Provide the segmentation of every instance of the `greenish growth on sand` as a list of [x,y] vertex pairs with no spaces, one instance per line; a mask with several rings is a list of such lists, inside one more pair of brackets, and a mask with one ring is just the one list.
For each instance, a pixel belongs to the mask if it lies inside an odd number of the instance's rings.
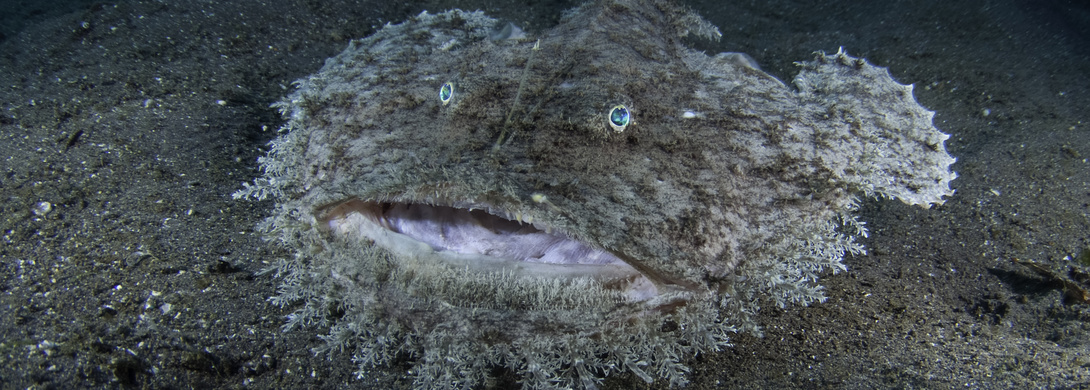
[[1076,257],[1076,261],[1083,266],[1090,267],[1090,248],[1083,248],[1080,252]]

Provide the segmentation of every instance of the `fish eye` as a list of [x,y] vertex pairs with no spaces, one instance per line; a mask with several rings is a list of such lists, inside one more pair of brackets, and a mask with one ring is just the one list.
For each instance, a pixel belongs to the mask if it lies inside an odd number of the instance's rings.
[[443,105],[447,105],[451,100],[453,96],[454,91],[454,87],[452,82],[445,82],[441,87],[439,91],[439,97]]
[[607,116],[607,120],[611,128],[618,133],[623,132],[630,123],[631,119],[630,113],[624,105],[617,105],[610,110]]

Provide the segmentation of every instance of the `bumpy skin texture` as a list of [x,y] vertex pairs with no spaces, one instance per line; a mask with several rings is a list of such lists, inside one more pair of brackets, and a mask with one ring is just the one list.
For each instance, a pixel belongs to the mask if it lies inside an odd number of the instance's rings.
[[[728,331],[758,329],[750,317],[762,304],[808,303],[824,299],[815,278],[824,270],[841,270],[842,255],[863,250],[836,227],[859,227],[850,216],[856,194],[883,195],[927,207],[952,194],[945,136],[931,125],[932,113],[916,104],[910,87],[893,82],[887,71],[840,52],[801,63],[794,89],[731,55],[708,56],[685,47],[680,38],[690,32],[718,39],[718,30],[687,10],[665,1],[618,0],[589,3],[568,13],[560,25],[531,39],[492,41],[487,34],[496,22],[477,12],[426,13],[353,43],[314,75],[298,82],[298,90],[279,105],[290,120],[262,163],[267,175],[235,195],[277,198],[277,209],[261,228],[299,254],[277,268],[284,282],[277,304],[303,303],[288,325],[329,325],[328,350],[351,348],[362,369],[387,362],[400,350],[416,356],[416,386],[423,388],[463,387],[484,381],[491,365],[506,366],[522,375],[526,388],[579,386],[590,388],[611,372],[630,371],[649,382],[660,376],[672,384],[685,384],[683,358],[726,345]],[[352,199],[481,208],[499,215],[517,215],[617,255],[656,285],[657,296],[635,302],[601,279],[535,274],[531,271],[486,272],[434,257],[397,255],[359,235],[330,233],[326,221],[341,203]],[[620,133],[607,124],[608,111],[619,104],[631,111],[632,123]],[[448,104],[441,102],[438,90],[449,81],[455,90]]]

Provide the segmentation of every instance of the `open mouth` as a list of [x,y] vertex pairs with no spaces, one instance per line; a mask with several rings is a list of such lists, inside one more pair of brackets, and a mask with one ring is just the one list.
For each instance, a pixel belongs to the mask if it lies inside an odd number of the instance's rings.
[[547,226],[512,219],[504,212],[413,203],[372,202],[354,199],[331,206],[321,215],[320,224],[334,233],[351,238],[366,238],[399,256],[437,259],[458,267],[484,272],[501,272],[521,276],[549,278],[592,278],[602,282],[603,286],[622,291],[629,301],[642,303],[660,294],[655,282],[613,253],[576,240],[561,232],[554,231]]

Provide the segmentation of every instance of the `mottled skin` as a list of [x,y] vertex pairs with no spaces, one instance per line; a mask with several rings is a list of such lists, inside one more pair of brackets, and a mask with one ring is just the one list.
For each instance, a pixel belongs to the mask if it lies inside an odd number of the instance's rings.
[[[281,107],[290,114],[289,131],[264,161],[269,181],[252,188],[278,195],[278,211],[265,225],[301,255],[280,269],[289,275],[281,300],[305,300],[295,323],[326,320],[319,306],[337,304],[345,313],[327,339],[333,349],[352,340],[363,367],[387,361],[401,344],[421,358],[415,373],[418,387],[453,386],[480,381],[490,364],[506,365],[522,375],[528,388],[581,384],[590,388],[601,375],[628,370],[647,380],[659,375],[676,384],[684,383],[682,356],[724,345],[726,331],[755,328],[748,317],[760,302],[807,302],[823,299],[814,279],[822,269],[840,269],[841,255],[861,248],[833,230],[835,217],[849,213],[856,193],[882,194],[925,206],[942,201],[954,176],[942,142],[948,137],[931,126],[932,113],[917,105],[909,87],[895,83],[885,70],[839,53],[804,63],[794,89],[731,55],[709,56],[686,47],[681,38],[691,32],[717,39],[719,32],[688,10],[667,1],[622,1],[588,3],[566,16],[559,26],[526,39],[494,41],[485,38],[493,22],[476,12],[423,15],[354,43],[309,79]],[[330,223],[351,214],[353,200],[473,207],[529,220],[615,254],[655,286],[655,297],[635,301],[620,295],[634,276],[559,275],[531,266],[499,272],[456,260],[386,251],[367,235],[329,229]],[[627,106],[633,122],[620,133],[606,123],[611,107]],[[437,92],[449,81],[455,93],[445,105]]]

